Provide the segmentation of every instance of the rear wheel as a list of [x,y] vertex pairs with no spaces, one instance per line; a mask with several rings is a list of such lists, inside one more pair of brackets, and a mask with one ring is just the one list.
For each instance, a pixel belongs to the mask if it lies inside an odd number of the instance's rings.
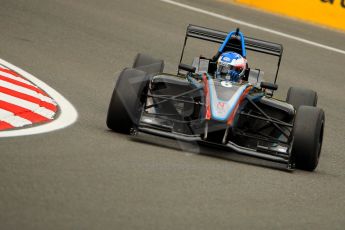
[[142,109],[143,93],[147,86],[150,78],[145,72],[139,70],[133,69],[124,69],[121,73],[118,79],[112,95],[109,107],[106,121],[108,128],[120,133],[129,134],[131,129],[132,128],[138,125],[141,114]]
[[289,104],[293,105],[296,110],[302,105],[311,106],[316,107],[318,98],[316,92],[312,90],[298,87],[290,87],[288,91],[286,100]]
[[325,115],[322,109],[310,106],[300,106],[297,111],[294,123],[293,134],[294,142],[293,140],[292,155],[296,163],[296,167],[303,170],[312,171],[317,167],[321,151],[322,144],[323,138],[323,133],[325,121]]

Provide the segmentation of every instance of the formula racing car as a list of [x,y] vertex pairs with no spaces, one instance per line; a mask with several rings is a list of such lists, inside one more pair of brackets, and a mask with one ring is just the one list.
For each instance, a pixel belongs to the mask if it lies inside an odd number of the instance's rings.
[[[177,74],[164,73],[164,61],[142,54],[137,54],[132,68],[125,68],[119,76],[111,100],[107,116],[107,126],[116,132],[133,135],[145,133],[188,142],[195,142],[221,148],[225,148],[238,153],[283,164],[290,170],[297,168],[309,171],[313,171],[317,167],[321,151],[325,121],[325,115],[323,110],[317,107],[317,95],[315,91],[299,87],[290,87],[285,100],[274,99],[273,94],[279,88],[276,83],[283,52],[283,45],[244,36],[238,29],[228,33],[208,28],[192,25],[188,25]],[[279,58],[273,82],[264,82],[262,70],[253,68],[246,62],[247,50]],[[197,39],[220,45],[218,51],[210,57],[198,56],[188,64],[182,63],[186,45],[189,38]],[[219,77],[225,68],[226,78]],[[241,74],[235,75],[240,68]],[[236,64],[238,60],[242,60],[241,64]]]

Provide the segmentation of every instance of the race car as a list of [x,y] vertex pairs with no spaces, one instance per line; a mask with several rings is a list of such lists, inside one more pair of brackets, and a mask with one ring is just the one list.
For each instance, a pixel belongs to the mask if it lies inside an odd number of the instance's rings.
[[[286,100],[279,100],[273,97],[274,91],[279,88],[276,83],[283,52],[283,45],[244,36],[238,29],[228,33],[217,30],[194,25],[188,25],[177,74],[164,73],[164,61],[142,54],[137,55],[132,67],[124,69],[119,76],[111,98],[106,121],[108,127],[116,132],[132,135],[143,133],[189,142],[198,143],[225,149],[241,154],[284,164],[289,171],[296,168],[309,171],[314,171],[318,164],[323,140],[323,133],[325,122],[325,115],[323,110],[317,107],[317,93],[312,90],[299,87],[290,87],[287,94]],[[263,71],[259,69],[253,69],[246,63],[243,76],[240,81],[232,82],[216,77],[218,58],[227,52],[235,52],[246,58],[247,50],[277,57],[278,61],[273,82],[264,82],[263,77]],[[190,61],[191,65],[182,63],[184,53],[187,42],[191,38],[197,39],[220,45],[217,53],[212,57],[199,56]]]

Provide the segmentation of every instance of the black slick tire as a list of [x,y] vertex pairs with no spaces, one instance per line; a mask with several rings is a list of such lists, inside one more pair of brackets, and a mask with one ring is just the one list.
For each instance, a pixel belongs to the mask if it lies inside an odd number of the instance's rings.
[[132,128],[138,125],[142,110],[143,93],[147,86],[150,78],[145,72],[139,70],[133,69],[124,69],[119,76],[115,87],[112,95],[108,111],[106,123],[108,127],[114,131],[125,134],[129,134],[131,129]]
[[314,171],[318,164],[322,146],[323,136],[325,121],[325,115],[322,109],[310,106],[300,106],[297,111],[294,123],[293,134],[293,138],[292,156],[295,161],[297,168],[308,171]]
[[312,90],[299,87],[290,87],[288,91],[286,100],[289,104],[293,105],[296,110],[302,105],[311,106],[312,106],[316,107],[317,103],[318,97],[316,92]]

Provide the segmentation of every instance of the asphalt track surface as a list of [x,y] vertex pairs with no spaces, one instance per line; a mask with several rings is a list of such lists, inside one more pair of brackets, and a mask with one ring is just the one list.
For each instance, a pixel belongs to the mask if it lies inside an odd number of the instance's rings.
[[[173,73],[179,58],[186,27],[189,23],[211,27],[226,31],[235,28],[236,24],[153,0],[102,0],[94,1],[44,0],[2,0],[0,10],[0,57],[22,68],[47,83],[67,98],[78,109],[79,119],[75,124],[65,129],[40,135],[0,139],[0,229],[343,229],[345,225],[345,138],[345,92],[345,55],[326,50],[241,25],[243,32],[247,35],[284,44],[285,51],[279,81],[280,88],[277,96],[284,98],[289,85],[298,85],[315,89],[319,94],[319,105],[326,111],[326,128],[322,154],[318,168],[314,173],[301,171],[287,172],[282,166],[240,156],[232,153],[203,148],[178,142],[146,137],[135,139],[109,131],[105,124],[106,112],[117,74],[124,66],[130,66],[137,52],[147,53],[166,60],[166,70]],[[340,49],[345,50],[345,34],[235,6],[207,0],[181,0],[181,2]]]

